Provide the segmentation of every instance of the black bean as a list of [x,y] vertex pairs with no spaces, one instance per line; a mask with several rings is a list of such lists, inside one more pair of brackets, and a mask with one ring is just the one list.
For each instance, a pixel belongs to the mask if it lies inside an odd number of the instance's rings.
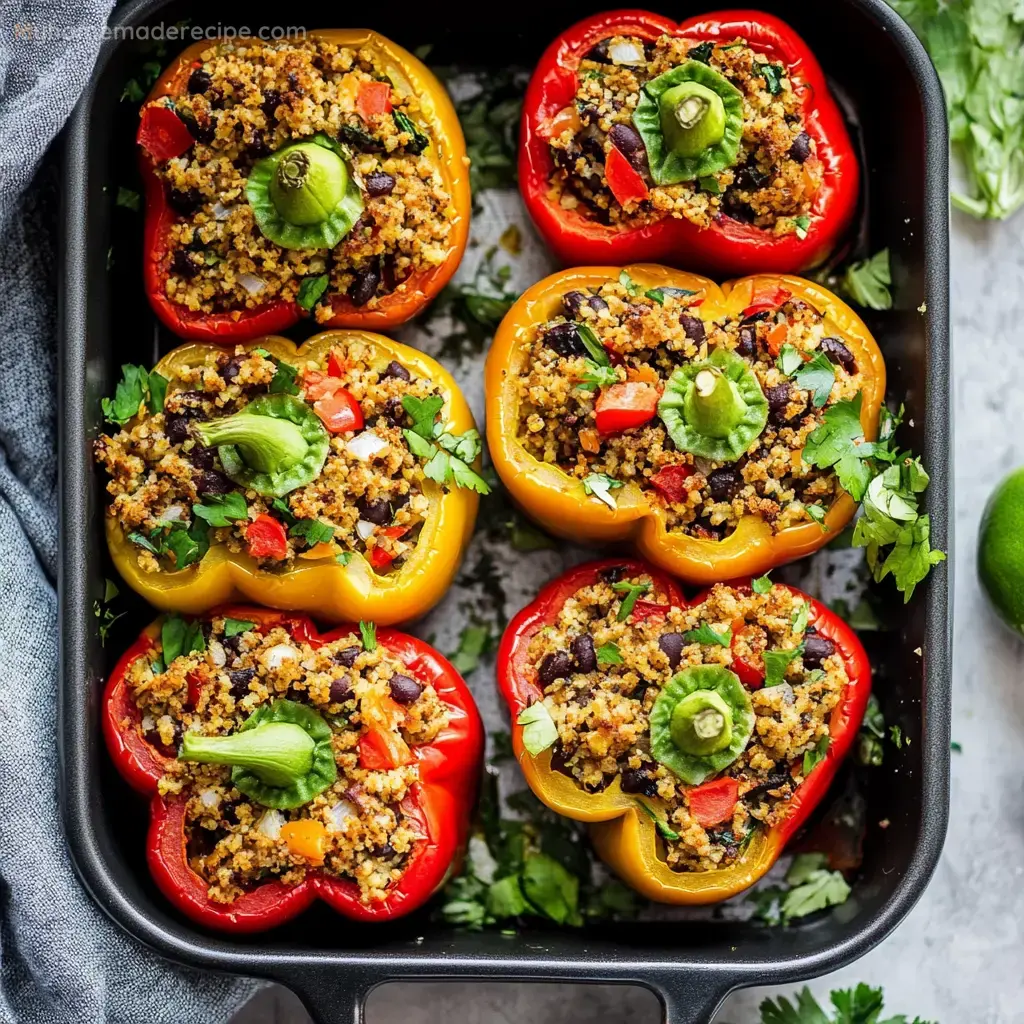
[[393,360],[388,365],[382,375],[382,379],[391,378],[396,378],[408,382],[412,379],[411,375],[408,369],[398,362]]
[[352,687],[350,681],[346,678],[333,680],[330,686],[329,698],[332,703],[342,703],[348,700],[352,694]]
[[590,634],[584,634],[574,638],[570,646],[576,671],[586,673],[594,671],[597,667],[597,659],[594,641]]
[[304,91],[299,84],[298,73],[294,71],[288,73],[288,82],[289,90],[302,95]]
[[663,634],[659,637],[658,644],[660,649],[668,658],[670,667],[673,671],[677,668],[681,660],[681,653],[685,643],[682,634],[675,632]]
[[367,194],[371,197],[377,197],[390,195],[393,191],[396,185],[396,179],[391,175],[382,171],[374,171],[368,175],[365,179]]
[[381,281],[381,274],[378,266],[373,265],[356,272],[355,279],[348,292],[350,299],[357,308],[363,306],[373,298]]
[[638,794],[653,797],[657,795],[657,780],[643,767],[638,769],[626,768],[621,771],[620,786],[622,792]]
[[408,504],[411,496],[408,492],[403,494],[398,494],[391,499],[392,508],[396,510]]
[[390,425],[397,426],[403,426],[407,421],[407,414],[400,399],[398,397],[389,399],[385,404],[383,410],[383,416]]
[[196,68],[190,75],[188,83],[188,92],[191,94],[201,94],[206,92],[210,87],[212,83],[212,79],[210,73],[201,68]]
[[248,353],[240,356],[231,356],[219,371],[222,378],[229,383],[233,381],[239,375],[241,363],[248,359]]
[[598,128],[590,126],[586,129],[580,137],[580,144],[584,153],[590,156],[596,164],[603,165],[605,160],[605,154],[603,138]]
[[418,699],[423,690],[422,685],[412,678],[402,674],[395,674],[389,681],[390,694],[393,700],[402,705],[410,705]]
[[791,386],[787,381],[778,385],[767,388],[765,394],[769,407],[770,417],[774,423],[779,424],[785,422],[785,411],[791,399]]
[[696,344],[702,344],[706,339],[706,331],[703,321],[699,318],[687,313],[682,313],[678,319],[687,337]]
[[558,147],[552,147],[551,150],[552,159],[556,167],[559,167],[569,171],[574,170],[576,162],[582,154],[582,148],[574,141],[564,148]]
[[396,856],[397,850],[396,852],[395,848],[389,843],[382,846],[376,855],[381,859],[388,860]]
[[801,164],[805,162],[810,155],[811,150],[810,145],[810,136],[805,132],[801,132],[794,140],[790,148],[789,153],[791,158]]
[[598,43],[586,54],[584,59],[601,63],[611,63],[609,51],[610,39],[604,39]]
[[559,651],[546,656],[540,666],[538,674],[541,682],[544,686],[548,686],[557,680],[567,678],[572,668],[572,660],[568,652]]
[[575,324],[566,322],[552,325],[547,330],[544,336],[545,343],[560,355],[565,357],[586,356],[588,353]]
[[235,489],[235,484],[223,474],[215,470],[209,469],[203,471],[196,482],[196,489],[199,494],[226,494]]
[[170,189],[168,193],[168,202],[176,211],[184,215],[188,215],[194,212],[203,202],[203,196],[197,188],[190,188],[185,190]]
[[825,337],[820,344],[820,348],[832,363],[841,365],[846,372],[852,375],[857,372],[857,366],[854,356],[847,346],[836,337]]
[[246,148],[249,155],[255,158],[261,158],[270,154],[271,148],[267,143],[263,132],[255,128],[252,132],[251,138]]
[[741,480],[740,475],[736,469],[729,467],[722,467],[711,472],[707,477],[712,499],[717,502],[731,500],[740,484]]
[[755,190],[761,188],[768,179],[768,175],[762,172],[754,165],[748,165],[741,169],[736,176],[736,185],[740,188],[747,190]]
[[232,696],[237,700],[245,696],[249,691],[249,684],[256,674],[255,670],[251,668],[244,668],[242,669],[229,671],[228,676],[231,684],[230,691]]
[[642,139],[638,132],[631,126],[623,123],[616,123],[609,132],[609,138],[614,146],[625,156],[634,169],[643,173],[648,170],[648,159],[647,152]]
[[752,222],[755,218],[754,212],[750,206],[739,197],[736,193],[731,190],[727,190],[723,198],[722,205],[724,212],[731,218],[744,222]]
[[178,248],[174,250],[171,260],[171,270],[186,279],[192,279],[200,272],[201,268],[191,257],[187,250]]
[[216,449],[212,447],[206,447],[196,443],[185,455],[193,465],[202,470],[213,470],[215,465]]
[[179,115],[193,137],[196,141],[205,144],[212,142],[215,136],[215,124],[211,117],[204,126],[200,124],[194,115],[188,114]]
[[756,329],[751,325],[745,325],[740,328],[738,336],[738,343],[736,348],[736,352],[741,355],[748,358],[752,358],[756,356],[757,349],[756,340]]
[[626,574],[626,567],[619,565],[617,566],[610,566],[599,571],[599,575],[602,580],[611,584],[621,581]]
[[744,799],[749,802],[753,797],[757,797],[770,791],[774,790],[778,790],[792,783],[792,777],[790,773],[786,768],[782,770],[774,770],[770,773],[765,781],[744,794]]
[[281,94],[276,90],[272,89],[268,89],[264,91],[261,109],[269,122],[276,121],[276,109],[281,103]]
[[396,276],[396,258],[395,253],[391,252],[384,255],[381,263],[382,279],[381,292],[385,295],[391,294],[397,287],[398,280]]
[[204,858],[212,853],[220,839],[226,834],[220,828],[208,829],[197,824],[189,829],[186,844],[186,857],[190,860]]
[[572,778],[572,771],[568,764],[570,755],[559,742],[552,750],[550,762],[551,769]]
[[361,518],[376,525],[385,525],[391,522],[392,516],[391,505],[387,499],[381,498],[371,500],[364,496],[355,502]]
[[189,435],[189,416],[183,413],[167,413],[165,417],[165,432],[169,441],[173,444],[179,444],[185,441]]
[[591,309],[596,312],[599,313],[608,309],[608,304],[604,299],[597,295],[592,295],[588,297],[587,302]]
[[581,308],[587,301],[588,296],[584,292],[578,291],[572,291],[565,294],[562,299],[563,305],[566,315],[570,319],[575,320],[579,318]]
[[351,667],[363,649],[359,646],[351,646],[340,651],[335,654],[333,660],[337,663],[347,667]]
[[808,669],[820,668],[823,660],[835,653],[836,647],[832,640],[818,634],[805,636],[803,658],[804,667]]
[[749,325],[767,320],[772,316],[772,311],[766,310],[761,310],[746,317],[740,322],[744,325]]
[[713,524],[707,516],[702,516],[695,520],[693,524],[697,536],[702,536],[706,539],[719,540],[724,536],[726,528],[724,524]]

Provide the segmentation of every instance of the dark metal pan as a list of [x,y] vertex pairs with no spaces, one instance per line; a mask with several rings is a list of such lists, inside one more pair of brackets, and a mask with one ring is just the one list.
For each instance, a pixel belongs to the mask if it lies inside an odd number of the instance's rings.
[[[100,396],[111,393],[121,362],[149,362],[175,343],[157,328],[141,286],[141,231],[112,202],[117,186],[134,184],[133,109],[119,102],[124,84],[144,58],[123,28],[172,24],[182,18],[206,27],[239,25],[244,14],[224,0],[203,3],[137,0],[118,9],[89,88],[76,109],[64,139],[60,419],[62,547],[60,582],[62,798],[67,839],[80,876],[98,903],[125,930],[169,958],[195,966],[274,979],[295,990],[320,1022],[361,1021],[365,996],[376,984],[397,979],[483,978],[638,984],[656,991],[672,1024],[706,1022],[730,990],[759,983],[792,981],[831,971],[857,958],[888,935],[919,898],[939,857],[947,821],[950,694],[950,561],[937,568],[907,606],[891,600],[886,631],[875,635],[872,652],[883,709],[909,739],[873,776],[866,793],[871,821],[889,820],[889,828],[869,830],[861,872],[848,903],[800,926],[770,928],[715,916],[572,931],[524,930],[515,936],[458,933],[432,922],[427,911],[388,926],[356,926],[315,908],[294,924],[257,939],[226,939],[201,932],[171,911],[151,883],[142,855],[146,813],[111,768],[102,747],[98,718],[101,684],[116,655],[97,641],[93,604],[110,572],[103,540],[103,488],[90,462],[90,444],[100,425]],[[932,476],[927,502],[935,545],[948,551],[951,545],[946,123],[940,84],[920,44],[882,0],[840,0],[825,7],[809,0],[765,4],[795,26],[812,45],[861,132],[867,189],[861,236],[871,252],[888,245],[893,256],[895,309],[873,323],[888,361],[890,397],[907,405],[907,443],[923,455]],[[393,3],[375,26],[410,47],[432,41],[435,60],[498,68],[511,64],[530,66],[553,34],[600,5],[523,1],[490,20],[462,15],[454,26],[438,25],[438,5]],[[350,15],[297,4],[289,12],[259,2],[244,6],[248,26],[343,21]],[[122,637],[151,617],[142,602],[134,601]]]

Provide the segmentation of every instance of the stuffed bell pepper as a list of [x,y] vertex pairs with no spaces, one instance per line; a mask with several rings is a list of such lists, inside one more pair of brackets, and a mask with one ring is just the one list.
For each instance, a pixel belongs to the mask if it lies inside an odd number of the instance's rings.
[[786,23],[759,11],[724,11],[678,23],[650,12],[623,10],[594,16],[570,28],[550,45],[532,76],[524,104],[519,170],[522,193],[533,220],[550,247],[568,265],[656,260],[721,274],[798,271],[818,263],[832,251],[855,215],[859,184],[859,166],[840,113],[814,54]]
[[557,273],[530,288],[512,308],[498,330],[486,367],[488,442],[494,465],[513,498],[548,531],[592,544],[631,539],[647,558],[686,581],[701,584],[763,571],[816,550],[836,536],[853,516],[870,475],[857,453],[870,454],[885,388],[885,363],[865,325],[846,304],[816,284],[795,277],[759,275],[720,286],[704,278],[648,264],[624,268],[588,268]]
[[870,665],[853,631],[824,606],[796,589],[761,578],[716,585],[687,604],[673,582],[645,562],[610,560],[581,565],[552,582],[509,624],[498,654],[499,683],[512,713],[514,750],[533,793],[555,812],[589,823],[598,854],[624,881],[650,899],[677,904],[711,903],[739,893],[762,877],[825,792],[857,734],[870,692]]
[[421,311],[453,275],[466,245],[470,203],[465,147],[458,119],[443,87],[418,59],[380,35],[362,30],[326,30],[287,40],[229,39],[199,42],[185,51],[160,78],[142,108],[137,138],[146,190],[144,280],[154,310],[169,329],[183,338],[231,343],[287,328],[307,314],[322,326],[380,328],[402,323]]
[[200,342],[175,349],[151,371],[128,365],[113,399],[104,399],[103,412],[116,429],[97,439],[94,456],[109,474],[106,531],[112,558],[125,581],[156,608],[195,614],[241,596],[277,608],[304,610],[334,621],[365,618],[386,624],[410,620],[426,612],[444,595],[457,569],[475,521],[479,493],[488,489],[475,470],[481,444],[466,403],[449,373],[424,354],[365,331],[320,333],[298,349],[284,338],[268,337],[233,350]]
[[441,886],[466,841],[483,745],[482,726],[470,693],[456,670],[430,646],[408,635],[362,622],[320,636],[309,619],[233,605],[194,622],[171,615],[150,625],[120,660],[106,687],[102,721],[108,748],[121,775],[151,800],[147,858],[160,891],[182,912],[208,927],[237,932],[259,931],[286,921],[319,898],[350,919],[382,922],[415,910]]

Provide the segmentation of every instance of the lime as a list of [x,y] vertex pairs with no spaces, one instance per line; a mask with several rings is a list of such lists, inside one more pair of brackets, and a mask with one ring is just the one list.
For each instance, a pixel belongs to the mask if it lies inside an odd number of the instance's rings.
[[1018,634],[1024,635],[1024,466],[1012,472],[1000,482],[989,499],[983,512],[979,532],[978,559],[978,575],[983,588],[999,616]]

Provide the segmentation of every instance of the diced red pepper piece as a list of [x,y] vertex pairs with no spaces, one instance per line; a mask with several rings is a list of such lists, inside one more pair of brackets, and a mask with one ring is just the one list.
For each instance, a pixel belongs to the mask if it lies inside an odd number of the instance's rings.
[[736,649],[737,641],[743,630],[745,623],[742,619],[737,619],[732,626],[732,637],[730,645],[732,656],[731,670],[736,674],[742,684],[749,689],[758,689],[763,685],[765,677],[763,668],[756,667],[737,654]]
[[791,297],[792,292],[782,286],[772,283],[763,284],[759,283],[754,287],[750,304],[743,311],[743,316],[748,317],[757,313],[778,308]]
[[201,695],[203,686],[206,681],[198,672],[189,672],[186,677],[188,690],[187,695],[188,706],[193,709],[197,708]]
[[271,558],[280,560],[287,557],[287,536],[283,524],[272,516],[265,514],[261,514],[247,526],[245,533],[249,554],[255,558]]
[[314,410],[329,431],[337,433],[361,429],[365,423],[359,403],[347,389],[340,386],[314,403]]
[[152,104],[143,109],[137,136],[137,143],[158,162],[165,162],[186,152],[195,141],[185,122],[169,106]]
[[778,356],[782,346],[785,341],[788,334],[788,325],[785,323],[778,323],[767,333],[767,346],[770,353],[774,356]]
[[688,790],[686,794],[691,814],[701,826],[706,827],[718,824],[731,816],[738,798],[738,783],[736,779],[723,777]]
[[666,615],[670,609],[671,605],[655,603],[641,600],[637,600],[634,605],[631,615],[632,621],[637,622],[645,621],[650,618],[662,617]]
[[328,372],[330,376],[336,378],[343,377],[348,368],[348,363],[339,350],[333,349],[329,352],[328,363]]
[[332,394],[344,386],[344,381],[337,376],[325,374],[321,371],[310,370],[303,372],[302,383],[308,400],[316,401]]
[[608,185],[616,200],[622,205],[632,202],[641,202],[649,197],[649,190],[641,174],[630,164],[628,159],[613,145],[606,158],[605,173]]
[[[384,550],[379,546],[375,546],[370,553],[370,564],[375,568],[381,568],[390,564],[394,559],[396,555]],[[392,526],[378,532],[380,536],[397,539],[409,531],[410,526]]]
[[364,121],[368,121],[371,116],[391,113],[392,107],[390,96],[391,88],[389,82],[377,81],[365,81],[359,85],[356,101],[356,108],[360,116]]
[[603,434],[615,433],[642,425],[652,419],[656,413],[659,396],[657,388],[641,382],[626,382],[614,384],[602,390],[595,405],[597,430]]
[[369,770],[389,770],[410,762],[412,758],[411,751],[401,736],[389,730],[369,728],[361,735],[358,746],[360,767]]
[[688,492],[684,482],[695,473],[693,468],[687,465],[675,464],[663,468],[651,476],[650,483],[668,502],[673,503],[682,501]]

